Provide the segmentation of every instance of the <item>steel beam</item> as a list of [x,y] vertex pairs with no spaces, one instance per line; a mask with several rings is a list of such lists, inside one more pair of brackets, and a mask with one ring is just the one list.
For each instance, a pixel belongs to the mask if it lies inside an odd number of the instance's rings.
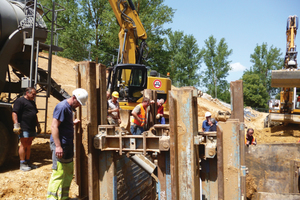
[[234,119],[238,119],[240,123],[240,129],[239,133],[240,143],[239,145],[240,149],[240,163],[242,172],[241,175],[241,182],[240,186],[241,190],[241,193],[244,198],[246,197],[246,176],[245,155],[245,147],[244,143],[245,141],[244,120],[244,110],[243,89],[243,84],[242,80],[238,80],[230,83],[231,99],[231,103],[232,113],[231,118]]
[[[175,181],[172,190],[176,190],[172,199],[185,199],[196,200],[200,199],[200,194],[199,187],[200,189],[199,172],[199,155],[198,146],[194,144],[194,137],[198,135],[197,102],[197,91],[189,89],[175,89],[170,92],[171,99],[170,106],[176,106],[171,108],[173,108],[176,115],[170,114],[171,119],[176,116],[176,118],[170,120],[171,137],[175,137],[175,140],[171,141],[175,143],[172,144],[171,155],[171,165],[175,164],[174,168],[178,169],[175,171],[170,171],[177,174],[172,175],[172,182]],[[172,151],[175,147],[176,154],[174,155]],[[174,156],[178,158],[175,160]],[[175,175],[177,178],[173,179]]]
[[[218,183],[223,185],[221,189],[223,189],[224,194],[222,199],[228,200],[231,199],[244,199],[241,194],[241,183],[240,179],[241,173],[241,162],[240,157],[241,159],[240,150],[240,125],[239,120],[233,120],[233,119],[226,122],[219,122],[218,127],[222,133],[222,160],[223,181]],[[221,156],[221,155],[218,155],[218,159]]]

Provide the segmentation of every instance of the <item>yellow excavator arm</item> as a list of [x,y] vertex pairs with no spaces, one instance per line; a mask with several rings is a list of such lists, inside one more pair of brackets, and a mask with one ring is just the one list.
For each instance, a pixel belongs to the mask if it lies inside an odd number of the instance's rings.
[[297,68],[297,55],[295,43],[296,33],[297,35],[298,22],[298,18],[295,14],[294,16],[289,16],[287,23],[287,28],[286,32],[287,38],[287,48],[285,60],[285,67],[286,69],[291,68]]
[[138,40],[147,40],[147,35],[143,25],[139,17],[131,0],[109,0],[111,6],[115,15],[120,26],[119,37],[119,53],[118,60],[120,63],[129,64],[127,63],[134,64],[141,62],[136,60],[140,57],[138,50],[139,46],[138,44]]

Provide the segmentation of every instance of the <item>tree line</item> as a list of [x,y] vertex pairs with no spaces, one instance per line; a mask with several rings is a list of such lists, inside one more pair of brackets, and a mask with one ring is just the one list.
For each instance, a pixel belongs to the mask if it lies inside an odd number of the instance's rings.
[[[164,28],[164,24],[171,23],[175,12],[174,9],[164,4],[162,0],[133,0],[137,12],[142,22],[148,36],[147,43],[148,49],[144,64],[152,69],[164,75],[170,72],[170,77],[173,85],[178,87],[185,86],[205,87],[205,92],[230,104],[230,98],[229,83],[225,80],[231,70],[229,56],[233,54],[233,50],[228,48],[225,38],[221,38],[219,42],[212,35],[204,41],[204,47],[199,48],[197,41],[193,35],[187,35],[182,31],[174,31],[169,28]],[[61,25],[65,28],[60,31],[57,38],[59,46],[63,47],[65,50],[57,55],[77,61],[88,60],[94,61],[109,66],[116,62],[119,45],[118,33],[120,28],[115,17],[108,0],[56,0],[55,2],[67,9],[57,15],[57,24]],[[283,59],[280,58],[282,54],[278,48],[271,46],[268,50],[268,45],[264,43],[261,45],[257,45],[250,57],[252,65],[249,70],[246,70],[241,78],[244,84],[244,99],[245,105],[255,107],[266,108],[268,99],[278,93],[278,89],[270,87],[271,70],[278,69],[283,66]],[[41,0],[41,4],[50,8],[52,5],[52,0]]]

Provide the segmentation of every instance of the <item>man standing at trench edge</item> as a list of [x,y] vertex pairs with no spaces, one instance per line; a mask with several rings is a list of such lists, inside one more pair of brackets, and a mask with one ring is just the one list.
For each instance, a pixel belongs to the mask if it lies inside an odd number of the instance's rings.
[[88,98],[88,94],[87,91],[81,88],[73,90],[73,96],[57,104],[54,110],[53,115],[53,119],[51,127],[50,147],[52,152],[53,167],[52,165],[53,171],[49,182],[47,194],[47,200],[60,199],[60,200],[69,199],[69,190],[70,186],[73,176],[73,168],[74,146],[73,142],[74,136],[74,125],[79,122],[78,118],[73,121],[73,110],[78,107],[85,104]]

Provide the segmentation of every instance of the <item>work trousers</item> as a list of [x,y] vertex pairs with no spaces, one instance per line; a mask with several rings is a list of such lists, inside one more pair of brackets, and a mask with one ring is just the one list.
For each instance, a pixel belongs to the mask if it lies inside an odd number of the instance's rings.
[[69,199],[69,191],[71,183],[73,176],[73,162],[67,163],[62,163],[58,161],[57,162],[57,170],[53,170],[48,187],[47,196],[47,200],[55,200],[59,199],[60,200]]

